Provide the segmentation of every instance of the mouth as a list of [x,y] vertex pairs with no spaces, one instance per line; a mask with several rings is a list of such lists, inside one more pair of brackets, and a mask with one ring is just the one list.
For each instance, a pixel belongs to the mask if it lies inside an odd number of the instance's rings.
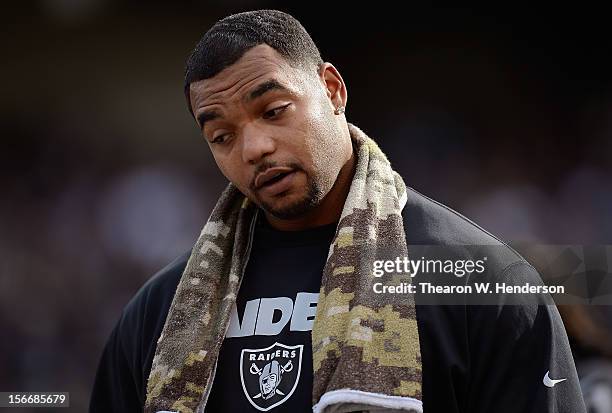
[[296,171],[285,167],[271,168],[264,173],[257,176],[255,182],[255,187],[258,192],[268,196],[274,196],[283,193],[291,187]]
[[255,188],[259,189],[265,185],[269,182],[277,180],[283,176],[293,171],[293,169],[288,167],[271,167],[264,172],[259,174],[255,177],[254,184]]

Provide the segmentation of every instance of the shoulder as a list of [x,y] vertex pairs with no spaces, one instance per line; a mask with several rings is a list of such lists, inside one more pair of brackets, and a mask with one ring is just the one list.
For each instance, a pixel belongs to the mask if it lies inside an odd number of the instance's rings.
[[[407,202],[403,212],[404,227],[409,256],[414,260],[422,259],[439,261],[486,260],[484,273],[457,277],[452,274],[427,273],[423,271],[415,278],[415,282],[427,282],[442,286],[469,284],[473,282],[488,282],[492,285],[503,282],[513,285],[532,284],[541,286],[542,280],[536,269],[517,252],[500,239],[453,209],[422,194],[408,187]],[[534,295],[520,295],[510,299],[509,295],[499,294],[477,295],[469,303],[463,294],[445,295],[429,295],[417,294],[417,312],[421,318],[424,335],[435,337],[448,334],[445,327],[440,331],[441,326],[454,326],[450,330],[460,343],[465,341],[468,336],[477,336],[476,332],[500,330],[491,329],[491,325],[506,326],[513,334],[503,334],[506,339],[513,335],[519,335],[532,327],[538,314],[538,307],[543,303]],[[449,336],[442,339],[449,341]]]
[[164,308],[166,313],[174,296],[175,291],[183,272],[189,257],[189,252],[187,252],[178,257],[154,275],[142,286],[125,307],[123,317],[124,321],[130,321],[134,318],[143,319],[156,318],[165,319]]
[[500,277],[509,269],[522,270],[522,274],[529,279],[540,279],[535,270],[523,257],[506,243],[457,211],[441,203],[426,196],[412,188],[407,187],[407,203],[402,212],[408,250],[416,252],[419,257],[424,250],[426,255],[439,254],[438,258],[470,258],[487,257],[487,271],[489,276]]
[[406,237],[409,244],[456,245],[501,245],[505,243],[463,215],[449,207],[419,192],[408,186],[407,191],[407,203],[402,213],[406,232]]
[[[448,283],[457,284],[477,282],[489,282],[494,288],[498,284],[517,286],[527,285],[540,286],[544,284],[539,273],[529,262],[503,241],[456,211],[408,187],[408,200],[403,212],[404,223],[409,257],[412,251],[413,259],[482,259],[486,257],[485,271],[481,274],[457,278],[452,275],[420,274],[414,279],[444,285]],[[455,305],[419,305],[417,310],[423,321],[423,331],[433,336],[441,335],[440,325],[454,326],[453,330],[460,342],[468,337],[479,338],[470,345],[482,344],[487,336],[510,343],[527,334],[539,334],[548,328],[563,332],[563,325],[555,306],[550,304],[548,294],[513,294],[495,293],[488,295],[475,295],[471,301],[463,301],[462,295],[454,296],[452,300],[439,302]],[[417,304],[432,304],[417,293]],[[433,296],[433,302],[437,302],[438,296]]]
[[178,284],[189,257],[188,251],[173,261],[150,278],[131,299],[124,309],[117,327],[117,331],[121,344],[134,372],[141,372],[145,384],[155,350],[157,340],[162,330]]

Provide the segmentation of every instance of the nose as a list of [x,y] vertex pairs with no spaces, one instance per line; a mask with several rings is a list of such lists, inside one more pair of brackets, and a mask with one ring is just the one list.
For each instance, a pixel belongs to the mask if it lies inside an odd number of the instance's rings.
[[254,123],[250,123],[243,127],[242,152],[242,158],[245,163],[253,164],[257,163],[266,156],[274,152],[276,148],[276,142],[270,135],[268,130]]

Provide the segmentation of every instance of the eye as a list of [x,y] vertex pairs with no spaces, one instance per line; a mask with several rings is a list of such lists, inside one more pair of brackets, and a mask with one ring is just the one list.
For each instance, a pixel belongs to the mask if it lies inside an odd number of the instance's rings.
[[226,133],[217,136],[213,138],[210,142],[214,144],[221,144],[225,143],[230,136],[232,134],[228,133]]
[[269,110],[265,112],[264,113],[262,117],[265,119],[271,119],[279,115],[287,109],[291,104],[291,103]]

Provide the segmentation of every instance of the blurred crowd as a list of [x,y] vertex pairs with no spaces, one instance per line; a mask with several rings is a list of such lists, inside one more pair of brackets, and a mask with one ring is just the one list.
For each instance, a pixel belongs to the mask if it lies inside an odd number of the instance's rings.
[[[74,411],[84,411],[101,349],[121,310],[145,280],[178,255],[190,249],[225,183],[186,108],[182,91],[182,72],[187,54],[210,24],[227,13],[256,8],[279,8],[293,13],[307,27],[327,60],[337,65],[349,88],[347,118],[378,141],[408,185],[448,205],[507,241],[548,244],[612,244],[612,37],[596,23],[579,36],[562,21],[489,11],[423,8],[412,10],[401,23],[381,19],[354,10],[338,8],[347,17],[332,26],[307,7],[286,8],[279,2],[178,2],[171,7],[161,1],[82,1],[37,1],[14,7],[4,40],[0,124],[2,128],[0,228],[0,391],[69,391]],[[592,337],[606,337],[612,330],[608,308],[562,308],[593,410],[598,413],[612,412],[612,374],[605,342]],[[580,332],[590,321],[594,329]],[[586,25],[596,16],[586,15]]]

